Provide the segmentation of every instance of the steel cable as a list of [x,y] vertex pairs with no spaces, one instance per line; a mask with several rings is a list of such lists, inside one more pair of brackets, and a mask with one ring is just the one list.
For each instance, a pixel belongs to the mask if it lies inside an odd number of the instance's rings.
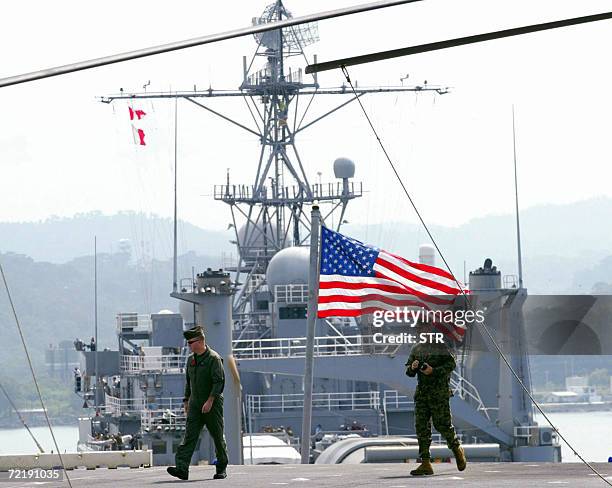
[[45,407],[43,399],[33,366],[25,340],[20,322],[14,305],[2,264],[0,262],[0,271],[11,309],[16,323],[20,338],[22,343],[38,396],[53,442],[58,454],[61,465],[70,488],[72,488],[72,484],[67,472],[53,429],[51,425],[47,410]]

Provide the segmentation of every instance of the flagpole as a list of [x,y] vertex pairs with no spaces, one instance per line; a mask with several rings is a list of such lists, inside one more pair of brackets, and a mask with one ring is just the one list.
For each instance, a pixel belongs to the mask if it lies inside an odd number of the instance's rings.
[[173,235],[174,242],[173,243],[174,247],[173,252],[173,291],[175,294],[178,290],[177,263],[177,109],[178,99],[175,99],[174,122],[174,212]]
[[314,364],[314,345],[318,298],[319,278],[319,260],[320,248],[319,244],[320,222],[321,217],[318,204],[316,201],[312,206],[311,215],[310,265],[309,272],[309,296],[307,314],[307,335],[305,359],[303,417],[301,439],[301,464],[309,464],[310,454],[310,438],[312,419],[313,370]]
[[99,374],[98,353],[99,349],[98,340],[98,294],[97,287],[98,289],[97,274],[97,234],[94,237],[94,340],[95,344],[94,361],[94,373],[96,378],[94,399],[96,411],[100,405],[101,401],[99,397]]

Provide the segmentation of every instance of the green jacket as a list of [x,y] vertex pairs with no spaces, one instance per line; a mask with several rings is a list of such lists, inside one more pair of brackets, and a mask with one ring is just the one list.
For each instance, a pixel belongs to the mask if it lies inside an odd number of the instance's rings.
[[[433,344],[425,343],[415,345],[412,349],[406,364],[406,374],[410,377],[417,376],[418,382],[417,388],[415,394],[415,399],[420,395],[425,395],[429,396],[438,395],[450,395],[450,378],[452,373],[456,367],[456,362],[452,353],[445,344]],[[433,369],[432,375],[426,375],[420,371],[420,366],[424,363],[429,364]],[[419,360],[419,369],[412,370],[411,365],[414,360]]]
[[221,399],[225,380],[224,376],[223,361],[219,354],[208,346],[203,355],[192,354],[187,358],[186,373],[186,379],[184,401],[189,402],[190,410],[193,408],[200,409],[202,406],[211,395]]

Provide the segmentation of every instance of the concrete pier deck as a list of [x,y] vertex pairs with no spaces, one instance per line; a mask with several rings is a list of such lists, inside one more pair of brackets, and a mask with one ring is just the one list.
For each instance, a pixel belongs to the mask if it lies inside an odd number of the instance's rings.
[[[165,467],[158,467],[131,469],[127,468],[86,470],[80,469],[68,471],[74,488],[106,487],[110,488],[127,487],[131,488],[173,486],[217,486],[255,488],[300,487],[350,488],[365,487],[402,488],[433,486],[478,487],[519,487],[528,486],[539,487],[564,485],[574,487],[602,487],[607,485],[582,464],[574,463],[471,463],[464,472],[458,472],[454,464],[435,464],[435,475],[426,477],[411,477],[409,472],[416,464],[295,465],[229,466],[227,480],[212,480],[214,466],[196,466],[191,468],[189,481],[176,480],[168,475]],[[68,482],[18,481],[8,481],[4,479],[0,488],[51,487],[68,487]],[[612,464],[599,463],[593,466],[612,482]]]

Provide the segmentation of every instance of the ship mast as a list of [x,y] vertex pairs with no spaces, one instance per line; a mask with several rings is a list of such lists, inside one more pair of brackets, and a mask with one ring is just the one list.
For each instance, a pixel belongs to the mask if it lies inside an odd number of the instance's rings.
[[[307,245],[310,238],[310,222],[304,208],[316,201],[330,209],[322,214],[322,223],[330,220],[337,211],[340,215],[337,227],[341,226],[348,202],[363,195],[362,186],[343,177],[341,182],[327,184],[310,182],[296,143],[297,135],[366,94],[379,93],[431,91],[440,94],[446,93],[448,89],[431,85],[415,86],[357,88],[355,94],[345,86],[330,88],[320,88],[316,74],[306,76],[301,66],[309,63],[304,49],[319,40],[317,23],[309,23],[253,34],[258,47],[249,62],[243,57],[243,80],[238,90],[218,90],[130,93],[102,97],[104,102],[127,99],[181,98],[258,137],[261,146],[254,179],[248,184],[231,184],[229,176],[225,184],[214,186],[214,199],[228,204],[231,212],[238,258],[236,265],[224,268],[235,273],[235,281],[245,283],[233,299],[234,318],[242,323],[241,328],[249,323],[257,329],[265,324],[252,324],[253,294],[265,284],[265,273],[269,262],[276,252],[288,246]],[[204,98],[241,97],[245,99],[252,120],[249,125],[209,107]],[[265,8],[261,16],[252,20],[255,26],[293,18],[281,0],[277,0]],[[314,98],[323,95],[345,96],[349,98],[321,115],[307,119]]]

